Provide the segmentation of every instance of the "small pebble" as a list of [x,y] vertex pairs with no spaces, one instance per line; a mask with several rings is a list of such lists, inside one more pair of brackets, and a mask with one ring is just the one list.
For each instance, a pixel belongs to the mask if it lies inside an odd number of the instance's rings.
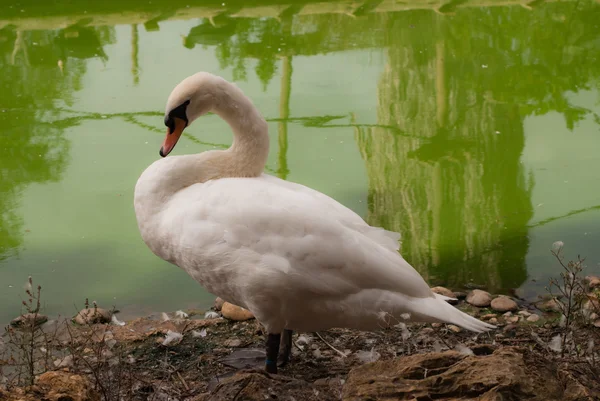
[[519,320],[519,316],[512,316],[507,318],[506,317],[506,322],[513,324],[518,322]]
[[488,313],[490,314],[486,314],[480,317],[482,320],[486,320],[494,318],[496,318],[496,314],[492,313]]
[[489,306],[492,300],[491,294],[485,291],[475,289],[468,294],[466,298],[466,302],[474,306],[481,307],[485,307]]
[[515,311],[519,308],[516,302],[510,298],[506,296],[499,296],[491,301],[491,308],[499,312]]
[[[445,296],[451,298],[456,298],[455,294],[450,290],[444,287],[438,286],[431,288],[431,291],[437,294]],[[451,300],[447,300],[448,303],[452,304],[456,304],[458,303],[458,299],[453,299]]]
[[511,317],[513,315],[512,312],[509,311],[509,312],[504,313],[503,316],[506,317]]
[[528,317],[531,316],[531,313],[525,310],[521,310],[523,311],[519,311],[518,314],[524,316],[524,317]]
[[535,314],[531,314],[531,315],[527,317],[527,321],[533,323],[539,321],[540,317],[539,315]]
[[494,318],[489,319],[489,323],[493,324],[497,324],[498,322],[497,318],[494,317]]
[[104,323],[108,323],[111,321],[112,313],[102,308],[96,307],[91,307],[81,310],[74,318],[75,322],[80,325],[91,324]]
[[448,325],[448,328],[455,333],[458,333],[462,331],[460,327],[453,325]]
[[47,316],[40,314],[32,313],[28,313],[20,316],[14,319],[10,322],[11,326],[16,327],[31,327],[33,322],[33,326],[38,326],[48,321]]
[[236,321],[242,321],[252,319],[254,318],[253,314],[248,310],[236,305],[226,302],[222,305],[221,312],[224,318]]
[[553,299],[550,299],[540,305],[540,309],[544,311],[549,311],[556,312],[560,311],[560,307],[557,301]]

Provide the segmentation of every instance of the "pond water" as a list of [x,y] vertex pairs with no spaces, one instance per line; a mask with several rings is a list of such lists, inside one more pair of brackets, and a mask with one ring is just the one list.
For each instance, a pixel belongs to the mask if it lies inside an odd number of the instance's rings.
[[[585,255],[589,272],[600,272],[600,4],[596,1],[449,1],[286,2],[268,1],[203,2],[198,8],[180,0],[72,2],[60,7],[48,1],[7,1],[0,8],[0,323],[17,316],[27,276],[42,286],[46,314],[73,314],[87,298],[107,307],[115,305],[127,316],[209,305],[213,298],[185,273],[154,256],[140,239],[132,205],[133,188],[139,175],[157,156],[164,133],[162,112],[169,92],[181,79],[203,69],[235,81],[248,94],[268,120],[272,143],[268,172],[313,187],[347,205],[372,224],[402,233],[402,253],[431,283],[460,288],[469,283],[495,290],[533,298],[559,269],[548,251],[555,240],[565,241],[567,256]],[[215,116],[206,116],[189,128],[173,154],[198,152],[231,144],[228,126]]]

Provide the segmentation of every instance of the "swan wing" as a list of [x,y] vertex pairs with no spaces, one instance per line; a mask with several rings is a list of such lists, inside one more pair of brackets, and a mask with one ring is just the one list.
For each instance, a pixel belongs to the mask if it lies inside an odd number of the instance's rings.
[[342,224],[349,228],[353,229],[364,234],[389,250],[396,251],[400,250],[400,234],[396,232],[386,230],[382,228],[370,226],[357,214],[353,211],[332,198],[311,188],[293,182],[282,180],[276,177],[268,175],[263,175],[263,179],[274,184],[292,191],[309,196],[319,203],[322,210],[338,220]]
[[327,196],[297,184],[292,185],[269,176],[254,178],[226,178],[193,185],[174,195],[161,215],[161,230],[165,246],[163,258],[171,261],[184,269],[214,293],[230,294],[232,300],[247,304],[247,297],[239,293],[245,289],[255,298],[259,287],[267,299],[269,290],[300,298],[313,296],[343,298],[366,289],[378,289],[397,292],[410,297],[434,297],[429,288],[418,272],[401,257],[392,241],[396,236],[370,227],[356,214]]

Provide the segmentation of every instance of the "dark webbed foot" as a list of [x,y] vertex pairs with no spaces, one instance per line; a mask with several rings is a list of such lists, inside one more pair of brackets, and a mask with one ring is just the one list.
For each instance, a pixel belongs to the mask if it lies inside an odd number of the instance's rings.
[[266,351],[266,362],[265,369],[268,373],[273,374],[277,374],[277,362],[278,358],[281,339],[281,334],[280,333],[276,334],[267,334]]
[[291,354],[292,346],[292,338],[293,330],[284,329],[281,341],[280,352],[278,360],[278,366],[281,367],[285,366],[289,362]]

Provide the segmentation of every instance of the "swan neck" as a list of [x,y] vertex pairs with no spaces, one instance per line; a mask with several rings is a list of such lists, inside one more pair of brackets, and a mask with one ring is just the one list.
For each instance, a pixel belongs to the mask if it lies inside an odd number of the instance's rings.
[[228,150],[229,156],[223,155],[227,166],[223,166],[223,175],[219,178],[230,177],[241,177],[258,176],[264,171],[269,151],[269,140],[267,123],[258,110],[241,90],[231,83],[224,81],[227,87],[226,89],[218,92],[221,96],[216,102],[213,112],[221,117],[230,127],[233,133],[233,141],[231,146]]

